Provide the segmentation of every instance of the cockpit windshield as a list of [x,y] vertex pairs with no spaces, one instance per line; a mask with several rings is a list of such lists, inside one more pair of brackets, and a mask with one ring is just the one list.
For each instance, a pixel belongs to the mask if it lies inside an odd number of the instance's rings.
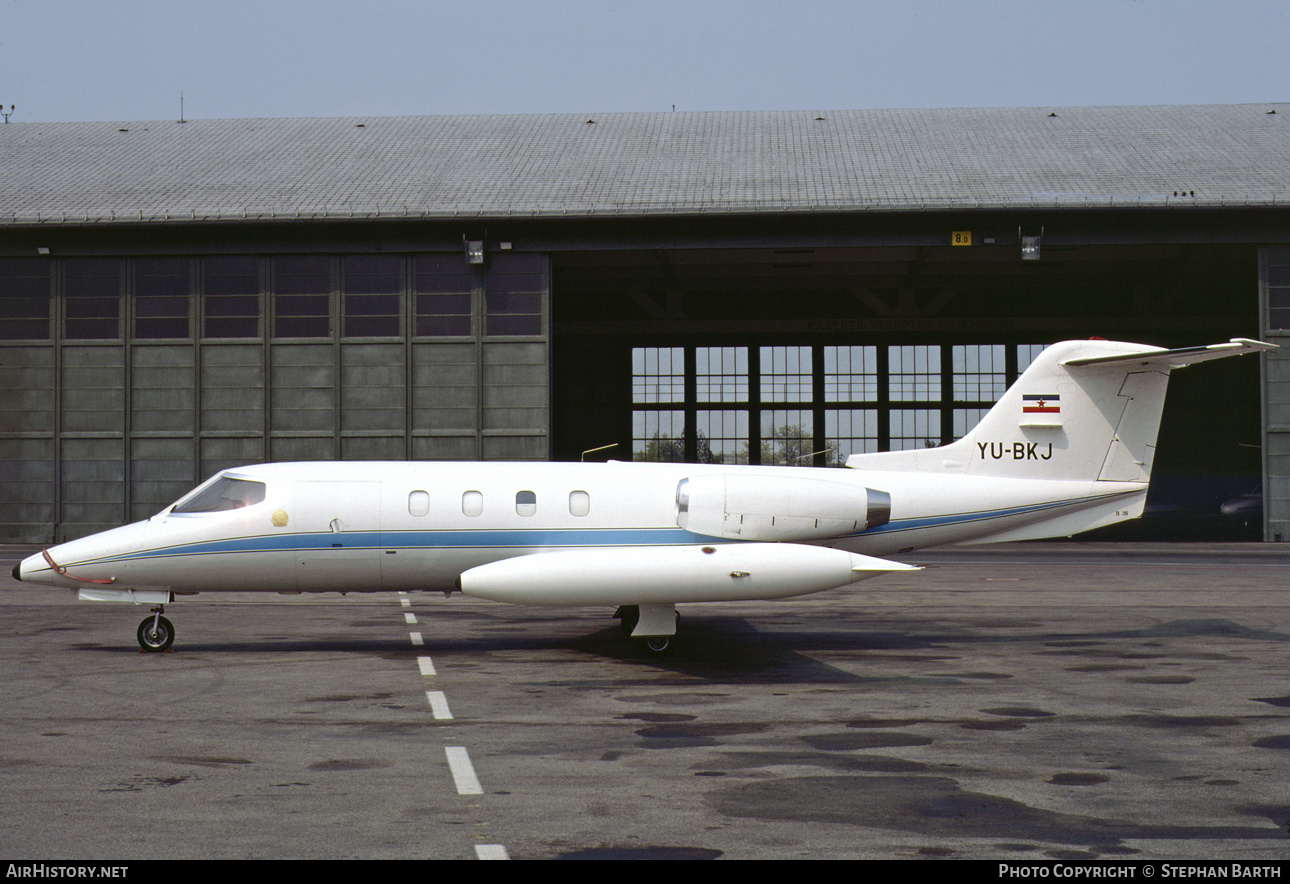
[[224,476],[197,493],[184,500],[171,511],[176,514],[221,512],[251,506],[264,500],[266,492],[265,483]]

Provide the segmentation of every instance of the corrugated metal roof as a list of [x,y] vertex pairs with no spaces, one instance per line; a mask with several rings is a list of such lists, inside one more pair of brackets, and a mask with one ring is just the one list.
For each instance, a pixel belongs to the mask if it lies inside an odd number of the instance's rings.
[[0,226],[312,218],[326,219],[676,215],[1031,207],[1186,206],[1280,206],[1290,203],[1290,104],[1209,106],[454,116],[0,124]]

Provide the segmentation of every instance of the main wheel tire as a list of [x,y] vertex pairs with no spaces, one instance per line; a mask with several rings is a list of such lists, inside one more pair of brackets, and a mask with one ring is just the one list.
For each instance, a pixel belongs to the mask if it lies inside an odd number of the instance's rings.
[[654,636],[645,639],[645,646],[652,652],[657,653],[661,653],[667,650],[671,642],[671,637],[667,636]]
[[639,621],[640,615],[639,607],[635,605],[628,605],[620,607],[619,616],[621,629],[626,636],[631,636]]
[[154,616],[147,616],[139,625],[137,633],[138,641],[142,649],[148,652],[164,652],[170,648],[174,639],[174,626],[165,616],[158,617]]

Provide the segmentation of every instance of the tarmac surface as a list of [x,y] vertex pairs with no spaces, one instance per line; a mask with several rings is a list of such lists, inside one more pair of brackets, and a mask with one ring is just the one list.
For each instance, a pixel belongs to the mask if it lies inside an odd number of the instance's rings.
[[794,600],[682,606],[681,632],[668,653],[656,656],[623,637],[609,610],[521,608],[440,595],[200,595],[166,606],[178,636],[169,654],[140,654],[134,631],[146,608],[75,601],[70,593],[13,582],[9,571],[32,547],[0,547],[0,769],[0,851],[6,859],[291,858],[738,858],[1242,859],[1281,862],[1290,854],[1290,597],[1290,545],[1138,545],[1061,543],[924,551],[901,559],[925,567]]

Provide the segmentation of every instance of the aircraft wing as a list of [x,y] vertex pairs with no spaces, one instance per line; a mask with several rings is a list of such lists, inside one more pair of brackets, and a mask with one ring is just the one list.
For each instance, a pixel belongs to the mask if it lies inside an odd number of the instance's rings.
[[1065,360],[1060,364],[1068,366],[1104,365],[1122,363],[1131,363],[1168,369],[1179,368],[1194,363],[1267,350],[1278,349],[1277,345],[1241,338],[1235,338],[1226,343],[1168,350],[1157,348],[1146,349],[1136,352],[1090,357],[1082,357]]

